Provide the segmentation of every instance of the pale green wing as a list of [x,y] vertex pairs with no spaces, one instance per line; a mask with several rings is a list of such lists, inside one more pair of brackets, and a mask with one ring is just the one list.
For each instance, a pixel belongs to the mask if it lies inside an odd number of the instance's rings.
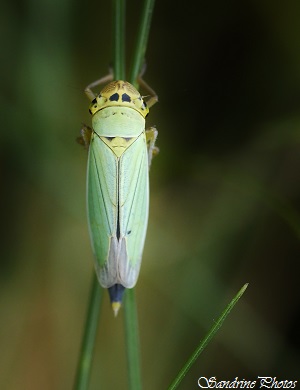
[[97,134],[93,133],[89,151],[87,182],[87,209],[89,227],[93,250],[96,260],[96,271],[100,284],[104,287],[110,287],[117,282],[117,258],[116,254],[118,245],[116,237],[117,223],[118,191],[118,163],[117,158],[103,141],[99,138]]
[[120,233],[118,271],[120,280],[119,282],[127,288],[133,287],[136,283],[139,272],[144,244],[147,229],[149,202],[148,156],[147,152],[145,132],[143,132],[136,140],[123,154],[120,159],[119,166],[119,207]]

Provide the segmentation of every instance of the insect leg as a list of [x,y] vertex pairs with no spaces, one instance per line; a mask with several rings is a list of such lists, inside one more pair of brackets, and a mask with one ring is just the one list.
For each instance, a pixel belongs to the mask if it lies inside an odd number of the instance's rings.
[[86,87],[84,91],[89,100],[92,101],[96,96],[92,89],[100,85],[108,82],[113,80],[113,74],[111,70],[110,70],[108,75],[105,76],[91,83]]
[[156,93],[145,81],[140,75],[137,80],[138,84],[147,91],[150,95],[149,99],[146,101],[147,105],[149,108],[153,106],[157,101],[158,103],[158,97]]
[[89,148],[92,132],[92,129],[89,127],[85,125],[83,125],[83,127],[80,131],[81,135],[76,139],[78,143],[82,145],[88,150]]
[[149,168],[150,170],[151,160],[152,162],[152,157],[156,156],[159,152],[159,148],[155,146],[155,142],[158,134],[158,132],[155,127],[151,127],[147,129],[146,130],[146,138],[148,154],[148,162]]

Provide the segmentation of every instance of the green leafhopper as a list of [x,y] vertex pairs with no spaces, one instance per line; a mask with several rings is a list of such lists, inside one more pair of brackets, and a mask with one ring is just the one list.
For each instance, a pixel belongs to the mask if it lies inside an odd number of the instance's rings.
[[111,82],[103,88],[99,95],[95,96],[91,89],[109,78],[104,78],[88,86],[85,92],[91,101],[89,110],[92,116],[92,129],[86,126],[81,131],[81,140],[88,148],[87,189],[87,209],[89,230],[95,261],[95,268],[100,285],[108,289],[113,309],[116,315],[121,305],[122,299],[125,288],[133,288],[136,284],[140,268],[148,221],[149,199],[149,169],[152,157],[158,150],[155,146],[157,131],[154,127],[145,130],[145,119],[149,112],[149,106],[153,105],[157,100],[156,96],[152,96],[147,103],[133,85],[125,81],[120,80]]

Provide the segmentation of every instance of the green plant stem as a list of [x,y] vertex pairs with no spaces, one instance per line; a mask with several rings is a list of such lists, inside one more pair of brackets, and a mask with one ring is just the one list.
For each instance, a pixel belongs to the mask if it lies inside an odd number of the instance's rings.
[[125,68],[125,17],[126,11],[125,13],[126,0],[113,0],[113,24],[114,28],[113,33],[113,49],[114,47],[113,57],[114,79],[116,80],[125,79],[125,73],[126,75]]
[[[141,378],[140,359],[139,332],[138,327],[138,320],[135,297],[135,291],[131,289],[126,291],[125,306],[124,304],[125,315],[125,331],[126,343],[127,359],[129,382],[129,390],[141,390],[142,388]],[[135,48],[129,82],[137,86],[136,81],[144,61],[150,26],[152,13],[154,4],[154,0],[145,0],[144,2],[140,25],[137,37],[138,37]]]
[[93,274],[93,280],[88,309],[85,328],[77,370],[75,383],[74,390],[87,390],[89,382],[90,374],[92,363],[93,354],[98,326],[100,309],[102,297],[102,290],[97,279],[95,272]]
[[126,345],[129,385],[129,390],[141,390],[142,388],[141,380],[140,359],[139,333],[138,326],[138,321],[137,310],[136,306],[135,293],[134,289],[130,289],[126,291],[125,304],[125,329]]
[[227,316],[241,297],[249,284],[245,284],[224,310],[221,315],[213,326],[200,343],[194,352],[186,363],[180,371],[178,375],[172,383],[168,388],[168,390],[175,390],[179,385],[182,380],[196,360],[211,340],[222,325]]
[[145,54],[148,41],[149,32],[151,23],[154,4],[156,0],[145,0],[143,6],[141,19],[137,36],[137,40],[133,58],[132,66],[129,78],[129,82],[137,87],[137,78],[141,71],[142,66],[145,60]]

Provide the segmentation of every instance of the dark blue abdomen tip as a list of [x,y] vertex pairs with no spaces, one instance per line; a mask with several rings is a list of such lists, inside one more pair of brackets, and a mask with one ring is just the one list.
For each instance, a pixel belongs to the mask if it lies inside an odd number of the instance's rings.
[[122,285],[120,284],[116,284],[109,288],[108,289],[113,311],[116,317],[121,306],[123,296],[125,289],[126,288]]
[[123,285],[119,284],[116,284],[109,288],[108,289],[111,303],[116,302],[122,302],[123,295],[125,290],[125,288]]

